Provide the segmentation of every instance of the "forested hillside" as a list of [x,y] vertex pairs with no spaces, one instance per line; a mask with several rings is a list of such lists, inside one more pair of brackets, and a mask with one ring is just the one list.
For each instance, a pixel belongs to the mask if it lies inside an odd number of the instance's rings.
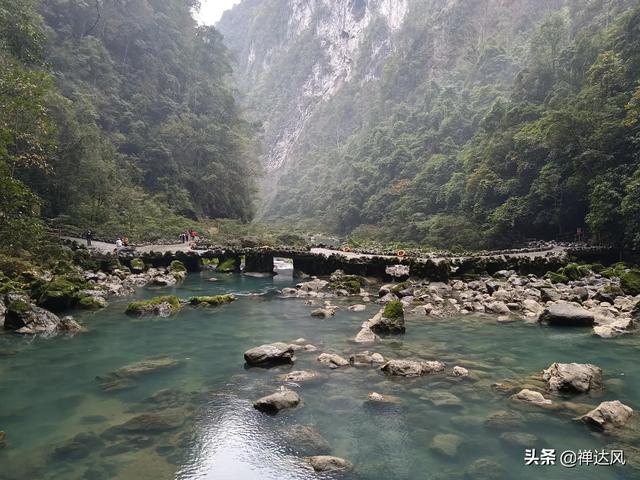
[[640,11],[637,1],[611,0],[530,0],[473,2],[464,0],[333,1],[314,0],[303,4],[287,0],[245,1],[224,16],[219,26],[236,59],[245,104],[265,126],[265,163],[270,173],[264,188],[267,201],[262,218],[326,225],[353,238],[411,242],[431,246],[484,247],[510,245],[528,238],[570,238],[581,227],[595,240],[639,248],[640,242]]
[[174,235],[200,218],[215,217],[248,220],[253,216],[254,175],[256,168],[252,126],[241,120],[230,82],[230,68],[221,36],[213,27],[198,27],[190,14],[197,3],[174,0],[123,1],[101,0],[82,2],[62,0],[0,0],[0,157],[1,235],[5,245],[23,245],[41,229],[41,217],[68,231],[94,230],[99,235],[125,234],[137,239]]

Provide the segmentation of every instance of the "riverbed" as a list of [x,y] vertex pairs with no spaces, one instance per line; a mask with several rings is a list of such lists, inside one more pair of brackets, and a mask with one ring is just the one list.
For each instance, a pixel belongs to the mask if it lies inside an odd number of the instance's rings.
[[[36,338],[0,334],[0,429],[7,433],[7,447],[0,451],[0,479],[117,479],[138,480],[181,479],[244,480],[334,478],[377,480],[493,478],[518,479],[588,479],[609,480],[640,478],[631,467],[582,466],[571,469],[560,466],[524,466],[524,445],[515,445],[505,433],[535,435],[527,448],[565,450],[602,450],[613,440],[595,433],[565,412],[518,406],[491,385],[497,382],[522,379],[557,362],[593,363],[604,369],[605,391],[570,399],[596,406],[600,401],[616,399],[635,408],[640,404],[640,372],[637,367],[639,338],[636,334],[605,340],[592,336],[590,329],[559,329],[521,322],[499,323],[491,316],[468,316],[443,319],[407,318],[407,334],[385,338],[371,347],[351,342],[362,322],[373,315],[380,306],[369,304],[364,312],[348,312],[347,307],[358,299],[337,299],[333,303],[342,306],[333,318],[313,318],[303,299],[279,299],[278,290],[294,285],[292,277],[258,278],[217,274],[218,282],[207,282],[210,273],[192,274],[176,288],[142,289],[133,297],[111,300],[108,308],[95,313],[71,312],[89,331],[72,337]],[[294,369],[321,371],[321,380],[287,387],[295,389],[304,401],[300,407],[271,416],[255,411],[252,402],[283,385],[275,377],[292,369],[289,365],[270,369],[246,368],[242,353],[253,346],[279,341],[292,342],[301,337],[318,348],[318,352],[297,352]],[[470,370],[476,382],[453,382],[441,375],[412,379],[387,377],[375,366],[331,370],[315,360],[322,351],[346,356],[366,350],[380,353],[386,358],[409,358],[444,361],[449,369],[457,364]],[[187,307],[171,318],[134,318],[123,314],[129,300],[171,293],[183,297],[234,292],[238,300],[222,307],[202,309]],[[305,467],[304,457],[315,453],[286,435],[293,425],[311,426],[329,443],[328,453],[352,461],[355,470],[347,473],[317,474]],[[124,388],[105,392],[96,379],[124,366],[159,356],[177,360],[178,366],[136,378]],[[455,435],[461,442],[451,457],[431,448],[435,436]],[[139,416],[171,420],[141,431],[121,426]],[[397,404],[380,405],[366,401],[371,391],[397,397]],[[478,460],[501,468],[478,473]],[[495,413],[507,411],[508,422],[495,422]]]

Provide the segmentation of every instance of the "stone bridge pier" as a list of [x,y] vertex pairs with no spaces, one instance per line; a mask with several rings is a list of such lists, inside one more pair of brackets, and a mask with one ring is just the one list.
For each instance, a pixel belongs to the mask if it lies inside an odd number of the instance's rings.
[[274,256],[272,253],[264,252],[245,253],[245,265],[244,270],[245,272],[266,273],[274,273]]

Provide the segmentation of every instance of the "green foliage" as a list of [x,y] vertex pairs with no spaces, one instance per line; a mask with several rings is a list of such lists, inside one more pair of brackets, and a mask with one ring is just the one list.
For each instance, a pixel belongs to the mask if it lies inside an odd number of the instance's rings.
[[628,295],[640,295],[640,270],[633,269],[625,272],[620,275],[620,285],[624,293]]
[[177,313],[181,308],[181,304],[179,298],[176,296],[171,295],[169,296],[160,296],[147,300],[142,300],[129,303],[125,313],[136,315],[144,314],[149,308],[165,303],[169,303],[171,309],[171,313]]
[[178,260],[173,260],[169,266],[169,270],[173,272],[187,272],[186,266],[180,261]]
[[145,270],[145,264],[143,260],[139,258],[135,258],[131,260],[130,265],[132,271],[137,273],[142,272]]
[[0,235],[3,239],[0,251],[34,250],[43,241],[41,216],[52,220],[51,225],[69,233],[81,234],[90,229],[98,239],[128,236],[131,241],[176,238],[181,231],[201,226],[197,219],[225,217],[246,221],[253,216],[254,175],[257,171],[253,141],[254,127],[242,120],[230,86],[230,70],[221,35],[212,27],[198,27],[191,15],[192,4],[179,1],[131,3],[16,0],[0,0]]
[[234,258],[228,258],[218,263],[217,268],[216,266],[216,271],[224,273],[232,272],[236,271],[237,266],[236,261]]
[[383,317],[390,319],[398,319],[404,317],[404,312],[402,304],[399,300],[392,300],[385,305],[383,312]]
[[[330,98],[325,97],[308,117],[289,155],[290,166],[277,176],[278,183],[264,210],[264,219],[311,226],[319,224],[348,237],[354,246],[379,242],[438,247],[484,248],[515,245],[531,238],[573,240],[577,229],[586,227],[597,242],[635,247],[640,246],[640,92],[639,8],[636,2],[519,2],[517,11],[491,2],[456,2],[444,8],[441,2],[427,0],[411,4],[405,21],[393,37],[393,53],[379,61],[371,46],[384,43],[389,36],[385,20],[373,21],[362,34],[359,57],[354,58],[350,76]],[[281,0],[243,3],[223,18],[219,26],[239,58],[240,80],[250,107],[265,123],[265,145],[277,144],[298,115],[300,93],[313,70],[298,53],[306,47],[313,58],[317,37],[305,31],[292,42],[282,41],[287,28],[280,23],[291,7]],[[313,13],[312,22],[327,21],[321,9]],[[320,68],[324,68],[329,54],[316,57]],[[270,61],[271,68],[264,71],[255,66]],[[446,52],[447,63],[442,62],[439,52]]]
[[20,299],[11,302],[7,307],[8,310],[19,314],[21,313],[25,313],[31,310],[31,305],[27,301]]
[[547,272],[546,276],[553,284],[560,283],[566,283],[570,280],[569,279],[565,274],[556,272]]
[[223,294],[225,295],[207,296],[198,296],[190,297],[189,301],[192,305],[201,306],[217,306],[225,303],[229,303],[235,300],[234,296],[230,294]]

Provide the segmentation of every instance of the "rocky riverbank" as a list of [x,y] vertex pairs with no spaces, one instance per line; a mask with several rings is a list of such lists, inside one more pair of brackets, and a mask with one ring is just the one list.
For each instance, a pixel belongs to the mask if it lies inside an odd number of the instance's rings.
[[312,311],[313,316],[331,317],[337,307],[330,305],[330,298],[356,296],[359,303],[352,305],[351,310],[361,309],[361,303],[374,302],[384,306],[399,301],[404,311],[418,318],[434,317],[438,318],[477,314],[494,316],[499,323],[516,321],[539,322],[557,326],[592,326],[594,334],[604,338],[609,338],[633,331],[640,316],[640,292],[624,282],[625,275],[632,275],[634,271],[617,267],[606,276],[587,267],[569,265],[562,269],[572,275],[575,280],[569,280],[564,272],[551,272],[541,277],[531,274],[522,276],[513,271],[500,271],[492,276],[476,276],[471,279],[453,279],[447,282],[432,282],[424,280],[413,280],[376,286],[375,281],[337,271],[327,281],[316,278],[282,290],[282,298],[304,298],[310,306],[317,307]]

